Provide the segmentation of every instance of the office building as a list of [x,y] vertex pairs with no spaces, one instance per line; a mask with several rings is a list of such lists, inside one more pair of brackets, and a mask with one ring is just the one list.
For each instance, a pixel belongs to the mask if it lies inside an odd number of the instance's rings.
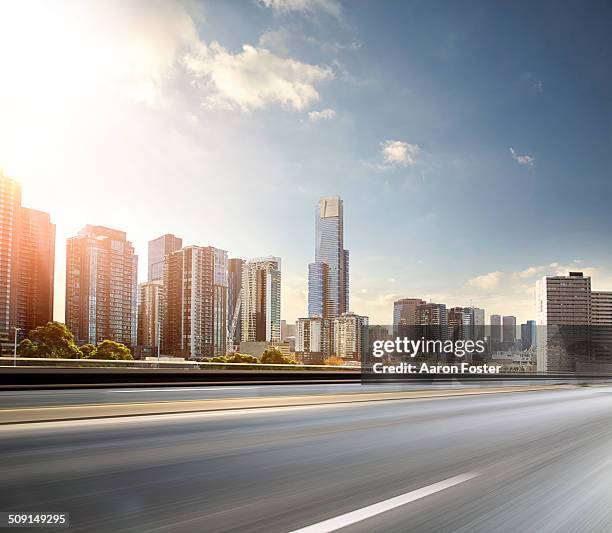
[[161,347],[161,339],[163,328],[164,296],[163,283],[161,279],[149,282],[139,283],[138,318],[138,345],[142,347],[155,348]]
[[349,312],[335,318],[333,322],[333,335],[334,351],[336,356],[344,360],[351,361],[361,361],[363,356],[367,353],[368,347],[368,325],[369,321],[368,317],[354,314]]
[[512,316],[502,316],[502,342],[510,344],[514,344],[516,340],[516,317]]
[[67,239],[66,270],[66,324],[73,333],[78,342],[97,343],[107,339],[133,346],[137,344],[137,260],[132,243],[127,240],[125,232],[100,226],[86,225],[77,236]]
[[397,326],[401,325],[412,326],[416,325],[416,310],[418,305],[426,304],[424,300],[416,298],[405,298],[394,301],[393,320],[393,325]]
[[241,341],[242,333],[241,309],[242,295],[241,291],[243,270],[245,261],[239,258],[231,258],[228,262],[228,352],[235,352],[238,348]]
[[325,360],[334,353],[334,343],[333,338],[334,323],[333,319],[318,317],[310,317],[306,318],[298,318],[295,325],[295,351],[301,361],[305,364],[323,364]]
[[434,303],[423,303],[416,306],[416,325],[421,334],[427,338],[445,340],[448,336],[448,319],[446,305]]
[[3,175],[0,170],[0,339],[5,342],[14,340],[14,328],[18,327],[18,338],[23,338],[31,330],[52,320],[53,316],[53,300],[55,241],[55,225],[51,223],[49,214],[39,211],[23,207],[21,203],[21,188],[19,183]]
[[281,331],[281,260],[277,257],[265,257],[247,260],[244,265],[242,279],[242,307],[241,314],[242,342],[261,342],[280,343]]
[[164,275],[165,306],[162,348],[171,355],[196,359],[225,355],[227,350],[228,290],[228,261],[227,252],[213,247],[188,246],[165,256]]
[[495,314],[490,315],[490,340],[491,350],[495,350],[502,341],[502,319],[501,315]]
[[325,318],[332,318],[347,312],[349,308],[349,252],[344,249],[343,210],[343,201],[337,196],[320,198],[315,213],[315,261],[309,265],[308,298],[308,316],[321,316]]
[[536,324],[535,320],[528,320],[527,322],[521,325],[521,344],[523,350],[527,350],[536,344],[537,333],[536,332]]
[[148,280],[149,282],[163,279],[163,275],[164,259],[166,255],[182,248],[182,239],[171,234],[166,234],[148,242]]
[[579,364],[585,361],[589,356],[589,328],[591,321],[591,279],[580,272],[571,272],[566,276],[547,276],[536,282],[536,306],[538,330],[537,343],[537,370],[541,372],[574,372]]

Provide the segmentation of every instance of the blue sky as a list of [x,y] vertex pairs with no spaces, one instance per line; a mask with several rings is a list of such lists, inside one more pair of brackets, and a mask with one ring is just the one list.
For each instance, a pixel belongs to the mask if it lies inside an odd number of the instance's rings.
[[[0,167],[23,184],[26,204],[49,211],[58,225],[57,293],[62,294],[64,239],[89,222],[125,229],[136,246],[144,277],[147,239],[172,231],[189,243],[219,246],[234,256],[279,255],[283,260],[283,317],[290,321],[306,313],[306,272],[314,252],[313,207],[320,195],[340,194],[345,202],[345,242],[351,253],[351,308],[378,323],[389,322],[395,297],[420,297],[453,305],[481,305],[490,313],[516,314],[521,321],[533,317],[533,287],[537,276],[576,268],[592,273],[595,287],[612,289],[611,217],[612,164],[612,6],[607,2],[512,2],[342,2],[334,0],[270,0],[235,2],[64,2],[52,11],[44,2],[3,4],[0,62],[10,82],[0,88],[0,110],[7,119],[0,126]],[[56,301],[56,318],[62,318],[63,298]]]

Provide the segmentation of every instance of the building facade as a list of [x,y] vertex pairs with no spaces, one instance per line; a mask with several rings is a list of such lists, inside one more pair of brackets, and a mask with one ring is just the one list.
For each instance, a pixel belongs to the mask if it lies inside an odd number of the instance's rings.
[[228,265],[227,251],[212,247],[189,246],[168,254],[164,263],[164,276],[163,280],[165,295],[162,347],[170,355],[192,358],[212,357],[225,355],[227,350],[227,335]]
[[148,282],[152,281],[163,280],[164,259],[166,255],[182,248],[182,239],[172,234],[166,234],[164,235],[152,240],[148,244]]
[[241,291],[242,287],[242,277],[245,260],[238,258],[231,258],[228,262],[228,351],[233,352],[237,350],[242,338],[242,332],[241,309],[242,295]]
[[417,306],[427,303],[423,300],[418,298],[405,298],[394,301],[393,318],[393,325],[398,326],[402,325],[407,326],[412,326],[416,325],[416,312]]
[[354,314],[349,312],[335,318],[333,325],[333,335],[334,351],[336,356],[344,360],[351,361],[361,361],[368,348],[368,327],[369,321],[368,317]]
[[305,364],[323,364],[326,359],[334,354],[334,319],[318,317],[308,317],[306,318],[298,318],[295,325],[295,351],[301,361]]
[[247,260],[244,265],[242,279],[242,307],[241,314],[242,342],[263,342],[280,343],[281,337],[281,260],[277,257],[265,257]]
[[131,242],[127,240],[125,232],[100,226],[87,225],[78,235],[67,240],[66,269],[66,324],[73,333],[78,342],[96,343],[107,339],[133,346],[137,343],[137,259]]
[[55,244],[55,226],[51,221],[48,213],[26,208],[21,205],[21,188],[18,182],[5,176],[0,171],[0,341],[12,340],[16,328],[18,328],[18,338],[23,338],[31,330],[52,320],[53,316],[53,299]]
[[591,278],[580,272],[571,272],[566,276],[547,276],[536,282],[536,306],[538,330],[537,347],[537,370],[541,372],[575,372],[577,367],[577,362],[586,360],[589,356],[589,327],[591,323]]
[[164,302],[164,293],[162,279],[139,284],[138,315],[138,345],[142,347],[153,348],[160,348],[163,328]]

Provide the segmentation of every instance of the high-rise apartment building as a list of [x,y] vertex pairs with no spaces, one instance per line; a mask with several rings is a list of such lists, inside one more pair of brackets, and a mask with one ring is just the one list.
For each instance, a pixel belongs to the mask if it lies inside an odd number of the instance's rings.
[[231,258],[228,262],[228,351],[233,352],[237,350],[242,337],[241,305],[242,299],[242,277],[245,260],[238,258]]
[[309,265],[308,298],[308,310],[309,316],[321,316],[327,318],[332,318],[347,312],[349,308],[349,252],[344,249],[343,210],[343,201],[337,196],[320,198],[315,213],[315,261]]
[[55,225],[51,223],[49,214],[21,206],[21,187],[17,182],[5,176],[0,171],[0,338],[6,339],[14,334],[14,327],[18,328],[19,336],[23,337],[31,330],[52,320],[53,316],[53,299],[55,240]]
[[160,348],[163,328],[164,304],[164,292],[162,279],[153,281],[141,283],[138,287],[139,291],[138,306],[138,345],[150,348]]
[[247,260],[243,267],[242,286],[242,342],[261,342],[280,343],[281,333],[280,329],[281,323],[281,260],[277,257],[265,257]]
[[182,239],[172,234],[166,234],[148,242],[148,281],[163,280],[164,260],[165,256],[182,248]]
[[570,272],[568,276],[547,276],[536,282],[536,306],[538,330],[537,343],[537,370],[543,372],[574,372],[577,367],[576,363],[587,359],[590,353],[589,342],[589,329],[591,322],[591,279],[580,272]]
[[334,325],[333,319],[318,317],[310,317],[306,318],[298,318],[295,325],[295,351],[304,364],[323,364],[326,358],[330,357],[334,352],[334,339],[333,335]]
[[76,337],[77,341],[95,343],[107,339],[134,346],[137,342],[137,260],[132,243],[127,240],[125,232],[100,226],[86,225],[77,236],[67,239],[66,272],[66,323]]
[[162,344],[164,351],[176,356],[195,358],[226,355],[227,340],[228,261],[227,252],[213,247],[188,246],[165,256],[163,281],[165,294],[164,321]]
[[346,360],[360,361],[368,348],[368,325],[369,321],[368,317],[357,315],[353,313],[345,313],[340,316],[335,318],[333,322],[333,339],[335,355],[340,358]]

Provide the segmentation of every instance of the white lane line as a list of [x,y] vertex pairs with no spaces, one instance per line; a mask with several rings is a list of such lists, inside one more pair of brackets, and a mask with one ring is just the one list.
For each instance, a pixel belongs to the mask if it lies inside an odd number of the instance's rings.
[[314,524],[291,532],[292,533],[324,533],[331,532],[364,520],[398,507],[459,484],[478,476],[478,473],[465,473],[447,479],[384,501]]
[[244,390],[258,388],[256,387],[244,386],[246,387],[213,387],[204,389],[172,388],[148,389],[138,389],[114,390],[102,391],[100,392],[117,394],[130,393],[153,392],[206,392],[210,391],[233,390]]

